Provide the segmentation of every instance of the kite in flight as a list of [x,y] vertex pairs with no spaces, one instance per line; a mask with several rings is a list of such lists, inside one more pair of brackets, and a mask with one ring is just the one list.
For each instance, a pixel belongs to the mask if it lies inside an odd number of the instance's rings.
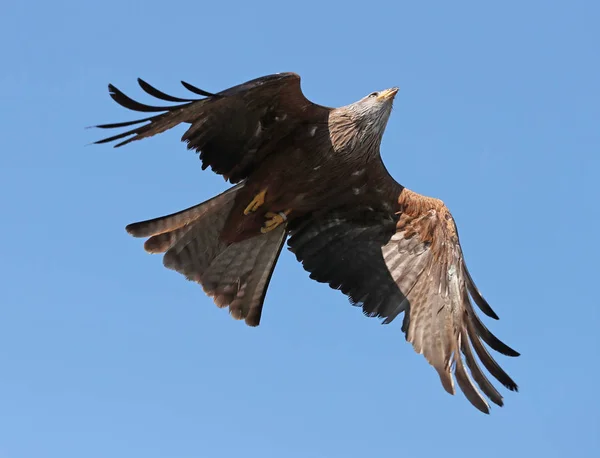
[[219,307],[229,307],[230,314],[252,326],[259,326],[265,295],[284,241],[313,279],[340,290],[369,317],[380,317],[386,325],[403,312],[402,329],[408,341],[435,368],[447,393],[455,394],[454,382],[477,409],[489,414],[488,399],[502,407],[503,398],[481,369],[477,358],[490,374],[511,391],[518,387],[487,351],[484,343],[501,354],[514,357],[520,355],[493,335],[475,313],[472,301],[489,317],[499,319],[476,287],[465,263],[454,218],[441,200],[417,194],[396,182],[385,168],[380,155],[380,145],[398,88],[375,92],[345,107],[331,108],[312,103],[302,93],[298,74],[282,73],[258,78],[214,94],[182,82],[186,89],[203,98],[187,99],[170,96],[139,79],[140,87],[150,95],[176,105],[160,107],[141,104],[109,84],[110,96],[123,107],[140,112],[158,113],[141,120],[95,126],[104,129],[128,127],[127,131],[94,143],[118,142],[115,147],[159,134],[182,123],[189,125],[181,140],[198,153],[203,170],[209,167],[234,186],[212,199],[176,213],[128,225],[126,229],[134,237],[147,237],[144,247],[149,253],[164,253],[164,265],[199,283]]

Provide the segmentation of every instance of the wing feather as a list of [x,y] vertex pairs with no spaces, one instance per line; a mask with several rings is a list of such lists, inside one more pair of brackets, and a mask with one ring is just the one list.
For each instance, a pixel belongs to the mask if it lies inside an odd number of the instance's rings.
[[475,313],[469,302],[467,307],[476,332],[479,337],[493,349],[507,356],[516,357],[520,355],[519,353],[507,345],[495,336],[483,323]]
[[480,309],[488,316],[494,319],[498,320],[500,318],[498,316],[484,298],[475,284],[465,264],[464,267],[464,271],[466,278],[467,286],[470,294],[473,299]]
[[[454,357],[455,367],[455,373],[456,379],[461,390],[469,401],[478,409],[484,413],[489,414],[489,405],[484,398],[473,382],[473,380],[467,372],[461,357],[457,350]],[[458,334],[458,346],[462,347],[463,334]]]
[[193,102],[195,99],[185,99],[177,97],[171,96],[157,89],[146,82],[140,78],[137,78],[138,83],[143,90],[150,95],[162,100],[173,102]]
[[512,391],[518,391],[518,386],[514,381],[499,365],[489,353],[477,335],[471,320],[467,323],[469,330],[469,335],[474,348],[477,355],[489,373],[495,377],[499,381],[507,388]]
[[365,315],[383,318],[383,324],[391,323],[400,313],[405,312],[402,329],[415,351],[422,354],[438,373],[443,387],[449,393],[454,394],[454,379],[466,397],[476,408],[485,413],[490,411],[486,398],[498,405],[503,406],[503,398],[478,365],[477,357],[490,374],[510,390],[517,390],[517,385],[489,354],[483,343],[487,343],[492,349],[509,356],[518,356],[517,352],[502,342],[489,331],[474,312],[470,296],[486,315],[497,318],[474,284],[465,264],[455,224],[450,212],[440,200],[424,197],[403,188],[398,199],[398,211],[396,215],[363,208],[332,210],[289,226],[291,233],[288,245],[313,279],[326,283],[348,295],[351,303],[362,307]]
[[258,78],[214,94],[182,81],[182,85],[191,92],[205,98],[197,99],[175,97],[157,89],[142,79],[138,79],[138,83],[143,91],[156,99],[177,103],[170,106],[153,106],[136,101],[111,84],[108,85],[110,95],[117,104],[134,111],[160,113],[154,116],[131,121],[103,124],[94,127],[105,129],[121,128],[147,123],[124,132],[96,141],[96,145],[121,140],[115,147],[120,147],[132,142],[156,135],[183,123],[190,125],[182,137],[188,148],[198,153],[204,170],[209,167],[232,183],[238,183],[244,179],[269,155],[274,153],[285,154],[280,142],[300,124],[311,123],[325,124],[331,109],[310,102],[302,93],[299,76],[290,72]]
[[198,88],[184,81],[181,81],[181,84],[187,89],[191,92],[196,93],[194,94],[200,95],[206,97],[218,97],[218,95],[206,91]]
[[162,107],[146,105],[136,101],[126,95],[121,91],[110,83],[108,86],[111,98],[120,105],[131,110],[142,112],[162,112],[167,111],[172,107]]
[[480,388],[491,400],[493,402],[499,406],[503,406],[502,396],[485,375],[482,371],[475,358],[469,341],[466,337],[461,339],[461,347],[462,351],[465,356],[465,360],[473,378],[479,386]]

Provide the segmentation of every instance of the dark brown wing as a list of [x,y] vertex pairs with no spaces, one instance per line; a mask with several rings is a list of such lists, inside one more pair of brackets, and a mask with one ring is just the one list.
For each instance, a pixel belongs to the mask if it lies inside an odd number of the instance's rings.
[[475,354],[491,374],[510,390],[517,390],[517,386],[485,349],[484,342],[497,351],[511,357],[519,354],[497,339],[478,318],[470,301],[469,294],[486,314],[498,318],[477,290],[466,268],[455,225],[450,213],[440,200],[423,197],[404,188],[398,197],[397,214],[377,211],[371,208],[331,211],[323,216],[310,218],[291,227],[290,249],[315,281],[326,283],[348,295],[352,304],[362,306],[365,315],[384,318],[384,323],[391,323],[401,312],[405,312],[402,328],[417,353],[422,353],[439,374],[443,386],[449,393],[454,394],[454,374],[460,388],[472,404],[485,413],[489,413],[489,406],[481,392],[497,405],[503,405],[502,397],[484,374],[475,358]]
[[191,92],[206,97],[201,99],[185,99],[171,96],[138,79],[138,83],[145,92],[159,99],[177,103],[177,105],[159,107],[146,105],[135,101],[113,86],[109,85],[110,96],[118,103],[128,109],[143,112],[163,112],[157,115],[134,121],[99,125],[95,127],[106,129],[127,127],[147,123],[94,143],[104,143],[121,140],[116,147],[161,133],[181,123],[192,124],[181,138],[192,149],[200,153],[203,169],[209,168],[234,184],[247,177],[262,159],[276,150],[277,144],[300,123],[319,123],[327,121],[330,109],[313,103],[306,99],[301,90],[299,75],[292,73],[281,73],[258,78],[214,94],[201,90],[187,83],[181,82]]

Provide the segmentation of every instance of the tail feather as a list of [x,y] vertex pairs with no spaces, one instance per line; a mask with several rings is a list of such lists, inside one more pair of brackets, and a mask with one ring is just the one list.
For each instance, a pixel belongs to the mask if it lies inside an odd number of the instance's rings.
[[152,254],[164,253],[180,239],[191,229],[192,225],[188,224],[181,227],[174,229],[171,231],[158,234],[151,237],[144,243],[144,250]]
[[238,242],[232,243],[225,242],[220,236],[235,202],[235,194],[244,184],[240,184],[208,201],[173,214],[133,224],[127,227],[128,232],[137,237],[150,236],[144,246],[149,253],[164,253],[163,263],[166,267],[184,275],[188,280],[198,282],[219,307],[229,307],[230,314],[236,319],[244,319],[249,326],[259,326],[265,295],[278,258],[286,238],[286,231],[285,227]]
[[285,241],[285,228],[281,227],[266,234],[239,242],[231,244],[214,259],[204,273],[201,283],[206,294],[214,298],[215,302],[224,306],[228,305],[230,313],[235,319],[244,319],[248,325],[255,326],[259,325],[266,290],[274,269],[276,261]]
[[212,210],[219,207],[228,202],[233,201],[235,194],[243,185],[243,182],[233,187],[207,201],[172,214],[144,221],[133,223],[126,226],[126,231],[134,237],[148,237],[172,231],[199,219]]
[[272,276],[276,262],[286,239],[286,234],[284,229],[280,228],[277,235],[273,233],[257,257],[252,270],[252,276],[238,293],[230,306],[230,310],[241,310],[241,317],[245,316],[246,323],[251,326],[258,326],[260,322],[262,311],[262,306],[266,294],[267,288]]

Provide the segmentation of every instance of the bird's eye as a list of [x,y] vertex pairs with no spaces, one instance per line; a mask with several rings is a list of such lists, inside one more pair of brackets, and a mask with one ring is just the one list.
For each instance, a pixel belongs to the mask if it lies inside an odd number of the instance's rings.
[[374,92],[368,95],[370,96],[367,97],[373,98],[371,97],[376,97],[378,96],[378,92]]

